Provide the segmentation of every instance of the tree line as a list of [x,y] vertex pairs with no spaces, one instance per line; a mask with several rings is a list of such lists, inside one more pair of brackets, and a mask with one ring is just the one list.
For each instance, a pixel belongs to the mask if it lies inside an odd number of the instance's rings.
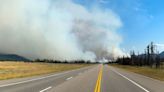
[[59,63],[72,64],[94,64],[95,63],[95,64],[100,62],[91,62],[90,60],[65,60],[61,61],[63,60],[59,60],[45,59],[37,59],[30,62],[36,62],[49,63]]
[[128,65],[143,66],[147,66],[159,68],[161,65],[162,67],[163,62],[162,64],[163,61],[162,58],[160,58],[159,54],[156,49],[154,44],[153,43],[152,41],[146,48],[145,51],[145,53],[136,55],[137,54],[133,51],[130,52],[130,57],[124,57],[124,56],[120,58],[117,59],[116,62],[123,65]]

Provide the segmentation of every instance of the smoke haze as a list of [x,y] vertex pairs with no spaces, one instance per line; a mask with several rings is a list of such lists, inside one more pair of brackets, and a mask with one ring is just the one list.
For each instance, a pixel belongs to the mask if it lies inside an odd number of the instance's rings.
[[39,58],[42,59],[44,58],[62,60],[74,60],[78,59],[91,60],[107,58],[113,58],[120,56],[124,54],[119,46],[122,40],[121,36],[117,34],[117,30],[123,25],[120,19],[112,10],[102,10],[98,7],[93,7],[93,9],[88,9],[81,5],[73,2],[72,0],[0,0],[0,53],[9,53],[21,55],[31,59],[35,59]]

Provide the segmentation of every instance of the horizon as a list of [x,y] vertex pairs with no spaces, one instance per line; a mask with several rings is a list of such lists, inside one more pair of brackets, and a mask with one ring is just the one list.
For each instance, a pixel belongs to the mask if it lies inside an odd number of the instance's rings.
[[45,59],[43,58],[62,60],[74,60],[78,59],[91,60],[93,61],[97,59],[99,60],[116,58],[122,56],[129,56],[129,52],[133,50],[137,52],[143,53],[146,47],[150,42],[154,42],[159,52],[164,52],[164,38],[163,40],[164,28],[164,11],[162,11],[164,5],[164,1],[160,0],[156,1],[152,0],[129,0],[125,1],[121,0],[71,0],[58,0],[54,1],[48,0],[22,0],[14,1],[7,0],[3,1],[0,1],[0,38],[0,53],[15,54],[20,55],[26,57],[30,59]]

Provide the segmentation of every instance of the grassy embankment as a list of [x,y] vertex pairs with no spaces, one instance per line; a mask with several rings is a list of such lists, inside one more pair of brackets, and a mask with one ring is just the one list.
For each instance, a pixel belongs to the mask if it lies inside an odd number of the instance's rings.
[[58,72],[74,69],[81,68],[86,66],[90,66],[87,64],[57,64],[41,63],[33,63],[17,62],[0,62],[0,80],[15,78],[19,78],[24,77],[38,75],[45,74],[49,73]]
[[150,77],[156,79],[163,81],[164,81],[164,67],[158,69],[154,68],[146,67],[147,66],[140,67],[134,66],[124,65],[112,64],[111,66],[117,67],[125,70],[140,74]]

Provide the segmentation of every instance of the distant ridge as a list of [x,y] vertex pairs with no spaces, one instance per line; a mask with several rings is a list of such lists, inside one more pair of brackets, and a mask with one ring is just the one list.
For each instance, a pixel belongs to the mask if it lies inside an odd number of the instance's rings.
[[0,61],[30,61],[30,60],[22,56],[21,56],[14,54],[0,54]]

